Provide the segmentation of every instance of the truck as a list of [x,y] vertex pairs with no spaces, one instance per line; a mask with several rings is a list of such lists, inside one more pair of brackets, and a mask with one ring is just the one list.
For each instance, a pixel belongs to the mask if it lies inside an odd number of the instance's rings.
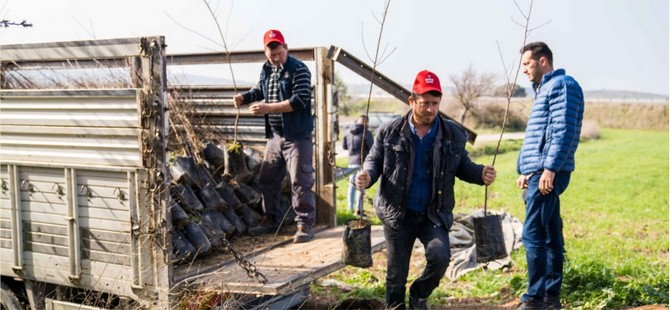
[[[170,116],[177,106],[188,106],[190,133],[237,138],[243,145],[262,150],[265,141],[263,119],[234,107],[231,96],[251,85],[181,85],[170,78],[170,68],[259,63],[266,61],[263,51],[245,51],[168,54],[164,36],[1,45],[0,103],[0,303],[3,309],[161,309],[209,307],[259,309],[291,308],[308,298],[310,282],[346,266],[341,262],[343,228],[336,223],[336,166],[334,162],[338,130],[337,99],[334,95],[334,64],[343,65],[406,103],[410,92],[342,49],[334,46],[290,49],[291,55],[311,64],[313,68],[314,161],[317,202],[315,240],[295,245],[287,238],[238,238],[225,242],[226,251],[193,260],[187,264],[178,264],[173,249],[170,187],[172,180],[170,165],[179,134],[187,124]],[[381,250],[384,241],[380,226],[371,228],[372,251]]]

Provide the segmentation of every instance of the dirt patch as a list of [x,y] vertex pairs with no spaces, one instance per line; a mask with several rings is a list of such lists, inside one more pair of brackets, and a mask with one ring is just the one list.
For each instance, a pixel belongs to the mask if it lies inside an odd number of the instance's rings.
[[[293,309],[383,309],[383,299],[357,298],[342,301],[337,298],[347,292],[353,291],[354,287],[344,284],[336,279],[347,279],[355,276],[360,270],[355,267],[346,267],[321,279],[314,284],[323,287],[318,294],[314,288],[306,301]],[[490,298],[447,298],[440,304],[434,303],[430,304],[431,309],[502,310],[516,309],[520,302],[519,298],[508,292],[500,291],[501,297],[496,299]],[[371,273],[373,280],[383,282],[386,274],[386,252],[383,250],[373,254],[373,266],[367,269]],[[422,272],[425,265],[424,254],[415,247],[410,264],[410,278],[415,278]],[[669,306],[657,305],[647,305],[647,306],[623,308],[627,310],[668,310]],[[324,283],[333,283],[328,286]],[[566,309],[571,308],[567,305]]]
[[[294,309],[384,309],[384,299],[362,298],[353,298],[341,301],[337,297],[355,288],[336,279],[345,279],[353,277],[361,270],[357,268],[348,266],[319,280],[316,284],[324,288],[317,294],[314,289],[306,301]],[[498,310],[515,309],[519,303],[518,299],[505,292],[500,293],[505,296],[496,300],[483,298],[448,298],[439,304],[430,304],[431,309],[458,309],[481,310],[485,309]],[[375,281],[385,282],[387,253],[383,250],[372,255],[374,265],[367,269]],[[425,265],[425,258],[420,246],[415,246],[410,264],[409,278],[413,279],[419,276]]]
[[[320,296],[311,296],[307,301],[295,309],[329,309],[333,310],[338,309],[384,309],[384,303],[382,300],[361,298],[359,299],[348,299],[341,302]],[[515,309],[518,305],[518,300],[513,300],[500,305],[493,305],[488,301],[476,298],[465,298],[461,299],[454,299],[443,305],[430,305],[431,309],[456,309],[479,310],[502,310]],[[656,310],[656,308],[651,308],[643,310]]]

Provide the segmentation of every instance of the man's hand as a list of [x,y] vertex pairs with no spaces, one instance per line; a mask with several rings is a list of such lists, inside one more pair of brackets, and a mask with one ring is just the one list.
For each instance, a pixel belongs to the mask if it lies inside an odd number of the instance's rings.
[[553,189],[553,185],[555,174],[556,173],[552,171],[547,169],[544,169],[539,181],[539,189],[541,193],[541,194],[546,195],[550,193]]
[[238,108],[244,103],[244,99],[242,95],[240,94],[238,94],[233,97],[234,106],[237,108]]
[[495,181],[496,177],[496,171],[494,167],[492,166],[487,166],[489,165],[485,166],[482,172],[481,178],[485,185],[489,185],[493,183]]
[[361,170],[357,175],[355,179],[355,184],[357,189],[361,190],[367,188],[371,180],[370,176],[368,172],[364,170]]
[[259,104],[254,104],[249,107],[249,110],[252,115],[259,116],[267,114],[271,112],[270,109],[270,105],[266,103],[257,103]]
[[520,175],[517,180],[517,187],[520,189],[524,189],[528,188],[528,180],[527,176],[521,175]]

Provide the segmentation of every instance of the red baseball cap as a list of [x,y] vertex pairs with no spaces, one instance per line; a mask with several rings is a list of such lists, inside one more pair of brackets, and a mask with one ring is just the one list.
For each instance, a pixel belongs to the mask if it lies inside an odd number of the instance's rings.
[[417,74],[413,87],[413,92],[420,95],[430,91],[436,91],[442,94],[442,92],[439,79],[437,75],[427,70],[423,70]]
[[281,32],[277,30],[272,29],[267,31],[264,35],[264,46],[266,46],[270,43],[273,42],[277,42],[281,44],[285,44],[284,38]]

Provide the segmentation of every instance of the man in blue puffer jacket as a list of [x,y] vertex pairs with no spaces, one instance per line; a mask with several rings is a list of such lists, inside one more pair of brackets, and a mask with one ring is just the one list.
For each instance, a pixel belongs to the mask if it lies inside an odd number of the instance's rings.
[[571,173],[575,168],[574,157],[579,141],[584,109],[584,101],[581,86],[571,77],[566,75],[563,69],[553,69],[553,55],[548,46],[542,42],[528,43],[521,51],[524,73],[530,78],[535,94],[535,99],[526,130],[525,138],[517,161],[517,172],[521,175],[517,180],[518,188],[525,189],[526,216],[523,228],[522,240],[527,253],[528,273],[528,291],[521,297],[522,303],[518,309],[561,309],[560,296],[560,289],[563,277],[564,247],[559,195],[564,192],[568,185]]
[[409,303],[411,309],[428,309],[427,299],[443,277],[450,262],[449,231],[453,223],[454,187],[456,178],[478,185],[489,185],[495,181],[496,172],[494,167],[481,165],[472,162],[465,148],[467,132],[456,123],[439,115],[439,105],[442,98],[442,90],[437,75],[424,69],[416,77],[409,101],[411,111],[403,117],[381,125],[369,154],[364,161],[363,170],[357,174],[356,184],[359,189],[367,188],[379,180],[378,191],[374,199],[374,205],[377,216],[382,221],[387,251],[387,268],[385,300],[387,309],[405,309],[406,285],[413,245],[418,238],[425,247],[426,265],[422,275],[413,282],[409,289]]

